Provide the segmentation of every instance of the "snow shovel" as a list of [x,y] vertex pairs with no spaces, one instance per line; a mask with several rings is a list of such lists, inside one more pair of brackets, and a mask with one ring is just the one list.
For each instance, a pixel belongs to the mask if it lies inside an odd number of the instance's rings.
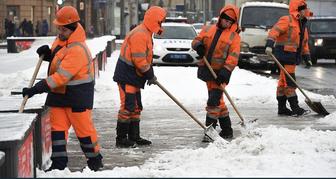
[[[240,113],[237,108],[230,96],[225,89],[222,83],[221,85],[220,84],[221,88],[221,89],[224,93],[226,97],[227,97],[235,111],[239,117],[241,121],[240,124],[243,127],[245,127],[245,122],[243,121],[245,121]],[[207,57],[203,57],[203,59],[206,65],[215,79],[217,79],[217,76],[215,72],[214,71],[206,58]],[[255,120],[248,121],[249,123],[254,122],[258,119],[253,119]]]
[[[35,70],[33,74],[29,84],[28,87],[29,88],[31,88],[32,87],[34,83],[39,70],[43,60],[44,55],[41,55],[39,59],[35,68]],[[26,95],[22,101],[20,108],[18,112],[21,113],[23,112],[25,105],[28,99],[28,95]]]
[[287,71],[280,63],[275,56],[271,53],[269,54],[272,58],[277,64],[285,73],[298,88],[305,97],[306,99],[305,101],[308,106],[315,112],[319,114],[324,116],[329,115],[329,111],[328,113],[327,111],[321,103],[321,102],[312,101],[304,92],[299,86],[295,80],[293,78]]
[[221,138],[215,129],[211,125],[207,127],[202,123],[190,112],[176,99],[173,95],[169,92],[157,81],[156,80],[156,85],[158,85],[172,100],[188,114],[197,124],[201,126],[204,130],[205,135],[207,135],[210,139],[215,140],[219,138]]

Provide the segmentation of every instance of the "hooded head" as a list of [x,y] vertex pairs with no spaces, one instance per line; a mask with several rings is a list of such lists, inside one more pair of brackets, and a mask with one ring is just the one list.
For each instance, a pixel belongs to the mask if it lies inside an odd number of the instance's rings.
[[219,27],[221,27],[221,19],[225,19],[232,22],[232,24],[230,28],[235,31],[238,29],[238,22],[237,22],[239,18],[239,10],[236,6],[229,4],[230,5],[226,5],[225,7],[221,9],[218,20],[217,25]]
[[166,16],[166,12],[163,8],[156,6],[151,6],[146,12],[144,18],[144,25],[153,33],[158,34],[160,35],[163,31],[162,26],[161,28],[161,23],[165,20]]
[[300,13],[298,13],[302,10],[305,10],[305,12],[304,16],[307,18],[312,16],[313,14],[307,7],[307,5],[305,1],[306,0],[291,0],[289,4],[289,13],[293,16],[297,18],[301,17],[300,16]]

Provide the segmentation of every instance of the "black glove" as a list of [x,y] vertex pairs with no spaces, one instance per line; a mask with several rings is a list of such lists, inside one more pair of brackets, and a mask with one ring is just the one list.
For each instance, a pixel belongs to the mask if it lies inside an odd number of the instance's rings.
[[46,80],[41,80],[32,87],[30,88],[23,88],[22,93],[22,94],[24,98],[27,94],[28,95],[28,99],[29,98],[35,95],[35,94],[39,94],[44,92],[48,92],[50,90],[47,84]]
[[156,84],[157,80],[157,78],[155,75],[153,78],[148,80],[147,82],[147,86],[148,84],[149,86],[153,84]]
[[221,69],[218,73],[216,80],[215,80],[218,85],[220,85],[225,82],[227,85],[229,82],[231,74],[231,71],[230,71],[224,67],[224,68]]
[[156,83],[157,78],[155,77],[153,67],[151,66],[149,70],[148,70],[144,73],[144,77],[148,80],[147,83],[147,85],[157,84]]
[[36,51],[36,54],[37,52],[39,56],[40,56],[44,55],[43,60],[45,61],[49,61],[50,63],[51,57],[51,50],[48,45],[42,45],[44,46],[40,46]]
[[204,57],[205,53],[205,46],[202,44],[201,44],[197,46],[196,49],[197,54],[202,58]]
[[302,56],[303,59],[306,65],[306,66],[304,67],[309,69],[312,65],[311,58],[309,54],[306,54]]

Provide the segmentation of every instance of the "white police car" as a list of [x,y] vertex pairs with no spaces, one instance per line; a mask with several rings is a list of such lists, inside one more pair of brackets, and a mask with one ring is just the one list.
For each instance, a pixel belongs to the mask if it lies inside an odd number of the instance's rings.
[[153,35],[153,65],[171,65],[192,66],[197,65],[198,59],[199,58],[196,52],[192,49],[191,45],[192,41],[196,36],[197,34],[194,28],[191,24],[179,23],[162,23],[162,28],[163,26],[164,32],[160,35]]

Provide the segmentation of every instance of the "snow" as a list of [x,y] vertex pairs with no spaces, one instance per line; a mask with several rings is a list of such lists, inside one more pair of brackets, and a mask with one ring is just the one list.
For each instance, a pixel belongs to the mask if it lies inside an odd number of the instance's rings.
[[1,131],[0,140],[1,142],[17,140],[22,140],[24,136],[26,131],[30,128],[32,123],[36,116],[36,114],[27,114],[11,113],[13,114],[7,113],[4,113],[0,114],[0,125],[1,123],[0,130]]
[[289,6],[287,4],[274,2],[245,2],[242,6],[242,7],[255,6],[265,6],[278,7],[287,8],[287,10]]
[[[295,130],[273,126],[265,126],[243,131],[242,135],[234,139],[230,143],[220,140],[210,144],[207,148],[192,149],[186,148],[163,152],[147,160],[143,165],[128,167],[116,167],[111,170],[93,172],[86,168],[81,172],[71,172],[70,170],[45,172],[38,170],[36,176],[41,177],[149,177],[252,177],[336,177],[336,131],[328,131],[316,130],[308,127],[301,130]],[[236,68],[232,75],[230,83],[227,90],[237,106],[244,105],[276,105],[275,92],[277,83],[275,79],[269,78]],[[153,67],[159,82],[172,94],[185,105],[206,105],[207,93],[205,84],[196,78],[197,69],[193,67]],[[119,97],[117,85],[112,79],[116,62],[120,52],[116,50],[108,60],[105,72],[100,72],[100,77],[96,80],[94,108],[108,108],[117,111],[119,106]],[[33,65],[28,69],[0,75],[0,99],[10,99],[8,92],[13,89],[19,89],[26,85],[34,69]],[[154,105],[163,107],[175,103],[156,86],[146,86],[142,93],[143,104],[147,109]],[[336,104],[336,99],[332,96],[324,96],[303,90],[313,99],[331,105]],[[331,114],[317,121],[332,126],[336,126],[336,111]],[[94,48],[105,46],[106,42],[102,39],[94,42]],[[44,97],[37,95],[32,101],[43,103]],[[305,97],[298,92],[299,101],[303,102]],[[13,103],[1,103],[0,104],[1,109]],[[28,50],[27,55],[35,56],[35,51]],[[44,65],[42,72],[46,70]],[[26,79],[24,83],[22,78]]]

